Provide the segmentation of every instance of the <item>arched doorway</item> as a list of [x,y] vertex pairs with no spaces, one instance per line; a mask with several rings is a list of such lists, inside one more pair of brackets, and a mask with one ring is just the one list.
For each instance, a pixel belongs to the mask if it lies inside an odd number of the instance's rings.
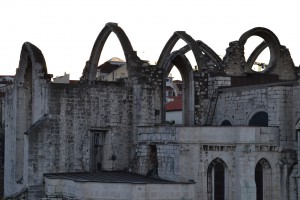
[[255,174],[256,192],[256,200],[270,200],[271,198],[271,167],[269,163],[266,159],[262,158],[257,164],[255,168]]
[[207,177],[207,188],[208,200],[223,200],[227,199],[227,186],[228,188],[227,179],[227,166],[225,162],[221,159],[219,158],[215,158],[210,164],[208,168]]

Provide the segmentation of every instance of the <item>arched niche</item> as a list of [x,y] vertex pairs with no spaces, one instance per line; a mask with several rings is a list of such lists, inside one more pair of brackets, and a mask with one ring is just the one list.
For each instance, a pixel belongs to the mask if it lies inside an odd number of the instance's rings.
[[81,80],[83,80],[89,82],[96,80],[96,75],[98,63],[105,43],[106,43],[107,39],[112,32],[115,33],[120,42],[126,59],[127,67],[128,72],[130,73],[132,69],[131,68],[136,66],[139,61],[140,63],[140,59],[137,56],[135,51],[133,49],[130,41],[126,34],[121,27],[119,27],[117,23],[107,23],[100,33],[99,34],[95,42],[89,59],[87,62],[82,75]]
[[281,47],[279,40],[275,34],[270,30],[262,27],[256,27],[246,32],[240,37],[239,42],[241,45],[245,45],[248,39],[253,36],[258,36],[265,40],[256,48],[250,56],[247,61],[246,72],[251,72],[252,70],[251,69],[253,64],[260,53],[268,46],[270,50],[270,60],[267,69],[263,72],[268,72],[278,64],[280,57],[280,45]]
[[[164,77],[167,77],[171,70],[174,65],[176,66],[180,73],[182,77],[183,88],[182,105],[182,125],[193,125],[194,123],[194,83],[193,70],[191,65],[187,57],[180,51],[174,51],[169,57],[165,63],[164,68],[164,73],[165,71]],[[166,113],[165,108],[166,90],[165,83],[163,86],[163,106],[162,119],[166,120],[165,119],[165,117]]]
[[207,199],[210,200],[224,200],[228,199],[228,168],[225,162],[220,158],[216,158],[209,164],[207,172]]

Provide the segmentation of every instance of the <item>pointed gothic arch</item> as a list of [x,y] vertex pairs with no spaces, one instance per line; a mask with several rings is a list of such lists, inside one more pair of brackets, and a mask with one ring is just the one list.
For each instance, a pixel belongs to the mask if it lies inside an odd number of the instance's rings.
[[[222,64],[222,60],[214,50],[212,49],[206,44],[202,41],[200,40],[196,40],[196,42],[202,52],[204,53],[218,66],[219,70],[221,70]],[[185,45],[185,46],[178,50],[182,52],[182,54],[185,54],[191,50],[191,47],[189,45]]]
[[198,45],[194,39],[184,31],[176,31],[170,38],[167,42],[162,51],[158,60],[157,66],[159,67],[157,68],[163,68],[165,65],[165,63],[170,55],[173,48],[179,39],[180,39],[184,40],[193,52],[194,56],[195,56],[196,62],[198,66],[199,70],[201,70],[203,66],[200,60],[201,51]]
[[210,200],[224,200],[228,199],[228,168],[225,162],[220,158],[216,158],[209,164],[207,172],[207,199]]
[[[186,112],[184,112],[183,123],[187,125],[191,125],[194,124],[194,92],[193,94],[194,87],[193,82],[194,84],[193,77],[193,70],[188,60],[182,51],[175,51],[171,54],[173,48],[179,39],[181,39],[185,41],[190,50],[192,50],[197,64],[200,71],[203,67],[200,59],[201,55],[201,51],[198,45],[194,39],[184,31],[176,31],[170,38],[167,42],[162,51],[159,58],[157,65],[158,68],[163,69],[163,82],[165,82],[169,71],[172,67],[175,62],[181,63],[185,63],[185,67],[181,66],[179,71],[183,75],[186,82],[188,93],[185,94],[185,100],[187,96],[188,98],[186,102],[190,101],[191,102],[188,106],[184,104],[184,108]],[[162,94],[162,103],[161,101],[162,107],[162,122],[165,123],[165,101],[164,103],[165,97],[165,89],[163,89]]]
[[255,174],[256,192],[256,200],[271,200],[271,190],[272,186],[271,173],[271,165],[264,157],[257,162],[255,169]]
[[[165,69],[164,72],[164,77],[167,77],[171,70],[174,65],[176,66],[180,73],[182,77],[183,86],[182,109],[182,120],[183,118],[182,124],[185,125],[193,125],[194,123],[194,83],[193,70],[191,65],[187,57],[180,51],[174,51],[168,58],[165,63],[166,64],[162,67]],[[166,111],[165,110],[165,103],[163,103],[163,106],[162,119],[165,120]],[[165,101],[166,97],[166,88],[164,83],[163,88],[163,98]]]
[[104,46],[109,36],[112,32],[115,33],[120,42],[126,59],[127,67],[128,71],[130,72],[132,67],[136,65],[137,62],[139,62],[139,58],[137,56],[136,52],[134,51],[130,41],[126,34],[121,27],[119,27],[117,23],[107,23],[103,29],[102,29],[97,38],[94,44],[89,60],[88,60],[84,69],[83,74],[81,78],[82,80],[90,82],[95,80],[96,78],[96,73],[101,54]]

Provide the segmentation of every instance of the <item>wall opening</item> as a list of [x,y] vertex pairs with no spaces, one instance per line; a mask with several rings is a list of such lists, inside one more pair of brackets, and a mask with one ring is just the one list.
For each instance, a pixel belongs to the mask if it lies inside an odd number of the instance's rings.
[[147,172],[147,176],[156,177],[158,177],[158,162],[157,153],[157,149],[156,145],[149,145],[148,148],[148,157],[147,168],[148,168]]
[[111,81],[115,82],[128,77],[128,72],[127,65],[123,50],[121,45],[116,35],[114,34],[110,34],[105,43],[98,64],[96,76],[96,80],[105,81]]
[[98,130],[100,131],[92,131],[92,136],[91,155],[91,171],[94,172],[101,171],[103,167],[102,164],[103,166],[104,142],[106,131],[102,130]]
[[224,120],[221,124],[221,126],[232,126],[231,122],[228,120]]
[[[163,120],[168,121],[171,119],[166,117],[167,111],[169,116],[171,112],[175,112],[179,119],[181,118],[181,120],[177,122],[174,119],[173,124],[192,125],[194,124],[194,99],[195,101],[194,91],[193,70],[188,59],[184,55],[179,52],[175,52],[175,53],[171,55],[165,69],[165,73],[166,77],[163,79],[166,83],[163,90],[164,106]],[[178,88],[177,97],[177,102],[170,102],[166,105],[166,101],[171,98],[167,98],[168,93],[168,89],[172,89],[168,85],[168,81],[172,77],[168,76],[173,68],[177,68],[178,73],[177,77],[182,80],[174,80],[174,85]]]
[[174,66],[168,75],[166,79],[165,101],[166,123],[171,125],[175,124],[180,125],[183,123],[183,100],[184,102],[183,95],[183,86],[182,77],[178,69]]
[[[270,49],[267,47],[261,52],[255,60],[252,66],[249,66],[253,71],[258,72],[263,72],[267,69],[270,58]],[[253,36],[249,38],[248,39],[244,47],[245,51],[245,59],[248,60],[250,56],[259,44],[264,41],[264,39],[258,36]]]
[[257,164],[255,168],[255,174],[256,192],[256,200],[270,200],[271,198],[271,168],[269,163],[266,159],[262,158]]
[[253,115],[249,122],[249,126],[254,126],[267,127],[268,125],[268,114],[266,112],[262,111],[260,111]]
[[256,166],[255,171],[255,175],[256,191],[256,199],[259,200],[263,200],[263,167],[259,162]]
[[215,158],[210,164],[208,168],[207,177],[207,188],[208,200],[223,200],[227,199],[227,186],[228,188],[227,179],[227,166],[223,160],[219,158]]
[[223,165],[219,163],[217,163],[214,168],[214,194],[215,200],[224,200],[225,194],[225,171]]

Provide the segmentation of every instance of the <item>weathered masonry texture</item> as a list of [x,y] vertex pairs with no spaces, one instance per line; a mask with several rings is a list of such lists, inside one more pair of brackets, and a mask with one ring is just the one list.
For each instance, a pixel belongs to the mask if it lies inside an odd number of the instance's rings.
[[[271,30],[260,27],[247,31],[236,41],[230,43],[222,60],[210,47],[200,40],[195,40],[185,32],[177,31],[170,37],[162,51],[156,65],[150,65],[138,57],[124,31],[116,23],[108,23],[99,34],[92,49],[90,57],[83,69],[82,77],[78,81],[66,84],[51,82],[52,75],[47,73],[46,61],[41,50],[29,42],[23,44],[14,83],[0,88],[0,198],[17,199],[145,199],[232,200],[298,200],[300,195],[299,163],[300,157],[300,102],[299,68],[295,66],[288,50]],[[129,76],[114,82],[102,81],[96,79],[97,65],[106,40],[111,33],[116,34],[123,48]],[[171,125],[166,122],[166,78],[174,65],[178,68],[182,76],[183,91],[182,118],[182,125]],[[244,55],[244,50],[247,40],[252,36],[259,36],[264,40],[250,55],[247,60]],[[267,47],[270,51],[270,60],[260,71],[255,71],[252,67],[259,55]],[[198,66],[192,67],[185,54],[191,50]],[[177,50],[171,51],[180,38],[188,44]]]

